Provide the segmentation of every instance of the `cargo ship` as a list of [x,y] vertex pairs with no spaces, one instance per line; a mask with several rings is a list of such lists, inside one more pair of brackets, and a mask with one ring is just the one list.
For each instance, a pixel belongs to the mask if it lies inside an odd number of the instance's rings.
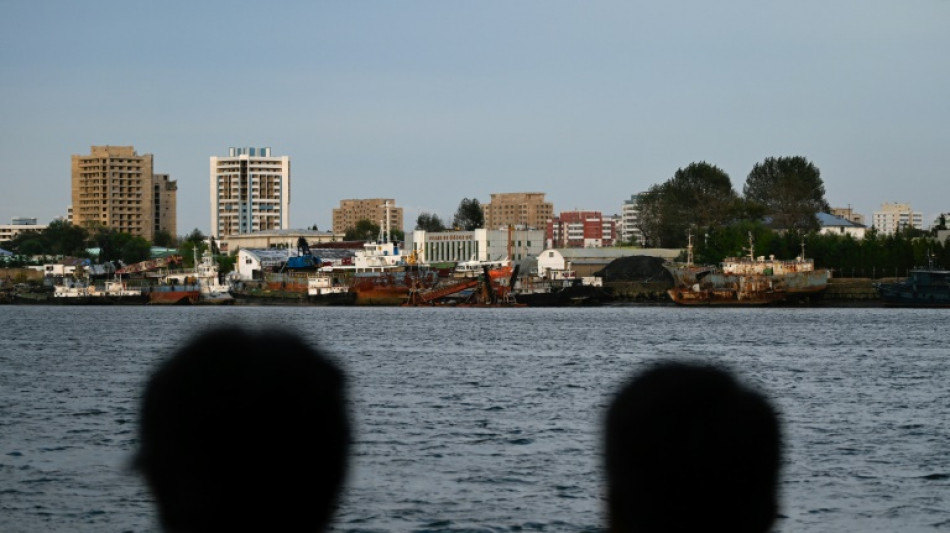
[[885,305],[891,307],[950,307],[950,270],[935,268],[931,260],[928,268],[915,268],[910,271],[907,279],[894,283],[882,283],[877,285],[878,292]]
[[682,305],[764,305],[785,302],[810,301],[821,296],[828,285],[829,273],[828,269],[816,269],[813,260],[805,258],[803,243],[802,254],[794,260],[778,260],[773,257],[755,256],[753,239],[750,233],[748,255],[740,257],[730,257],[723,260],[719,266],[700,266],[692,264],[692,247],[691,238],[687,250],[687,264],[663,264],[675,281],[668,294],[674,303]]

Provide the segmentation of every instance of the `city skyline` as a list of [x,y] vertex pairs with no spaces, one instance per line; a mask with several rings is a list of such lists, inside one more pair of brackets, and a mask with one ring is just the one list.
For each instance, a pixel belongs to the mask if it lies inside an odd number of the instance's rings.
[[[950,73],[941,68],[950,38],[944,30],[950,3],[934,0],[909,5],[851,0],[832,4],[808,1],[789,5],[762,5],[748,0],[716,6],[694,1],[655,6],[620,2],[551,2],[452,4],[433,2],[261,6],[249,3],[132,5],[115,1],[79,6],[68,2],[9,2],[0,25],[0,88],[0,169],[5,191],[0,200],[0,220],[34,216],[42,223],[66,214],[70,192],[69,158],[96,145],[129,145],[162,161],[161,170],[178,183],[178,232],[186,235],[193,227],[209,233],[208,159],[229,146],[267,146],[294,159],[290,226],[331,229],[333,209],[342,199],[388,197],[404,208],[407,228],[423,210],[449,220],[463,197],[488,203],[491,193],[543,191],[557,212],[579,209],[619,215],[625,199],[671,177],[676,169],[703,160],[726,170],[739,194],[752,166],[770,156],[804,155],[821,170],[828,202],[869,216],[884,203],[909,203],[928,226],[938,213],[950,211],[950,180],[942,163],[950,121]],[[228,29],[255,22],[263,12],[281,31],[263,30],[258,39],[236,39]]]

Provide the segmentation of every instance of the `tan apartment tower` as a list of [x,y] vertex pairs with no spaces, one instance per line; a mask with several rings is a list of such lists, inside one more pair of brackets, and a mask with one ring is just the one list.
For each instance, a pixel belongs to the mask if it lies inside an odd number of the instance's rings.
[[548,221],[553,218],[554,207],[552,203],[546,202],[544,193],[530,192],[532,193],[491,193],[491,201],[483,206],[485,218],[485,227],[489,229],[497,229],[509,226],[539,229],[545,229]]
[[72,218],[74,224],[81,226],[101,225],[153,241],[158,231],[165,231],[173,236],[177,235],[177,182],[169,179],[169,174],[153,174],[153,154],[138,155],[132,146],[107,146],[91,146],[90,155],[72,155]]
[[403,208],[395,206],[395,199],[388,199],[376,198],[372,199],[353,199],[341,200],[338,208],[334,208],[332,213],[333,219],[333,233],[343,233],[349,229],[354,228],[359,220],[368,220],[385,230],[387,219],[387,203],[388,205],[388,223],[389,229],[403,231]]
[[210,164],[211,234],[218,238],[267,230],[289,229],[290,199],[290,156],[271,156],[271,148],[240,148],[230,147],[228,157],[211,156]]

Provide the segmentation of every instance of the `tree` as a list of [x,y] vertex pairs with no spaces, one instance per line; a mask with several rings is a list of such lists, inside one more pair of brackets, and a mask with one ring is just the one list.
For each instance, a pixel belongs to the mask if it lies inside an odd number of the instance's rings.
[[463,198],[458,207],[453,219],[453,225],[457,230],[470,231],[484,227],[484,213],[480,204],[476,198]]
[[436,214],[425,212],[423,212],[418,215],[415,228],[417,230],[423,230],[429,232],[442,232],[446,229],[440,217]]
[[120,234],[115,230],[105,226],[99,225],[92,228],[93,233],[91,239],[92,243],[99,248],[98,262],[102,263],[121,260],[121,248],[124,242],[121,242]]
[[829,205],[824,197],[825,191],[818,168],[801,155],[791,157],[768,157],[761,163],[756,163],[746,179],[743,194],[747,200],[761,204],[772,218],[776,226],[781,229],[796,229],[806,231],[817,230],[819,226],[816,213],[830,211]]
[[20,233],[5,246],[20,254],[29,255],[73,256],[86,257],[86,241],[88,237],[88,233],[84,228],[70,224],[62,220],[54,220],[45,229],[37,231],[25,231]]
[[725,224],[734,218],[739,202],[728,175],[716,166],[703,162],[697,162],[677,170],[672,178],[663,184],[655,185],[638,197],[639,228],[650,246],[678,247],[686,245],[689,231],[700,232],[708,228]]
[[645,192],[638,195],[636,201],[636,209],[638,216],[635,225],[642,235],[645,246],[658,247],[660,244],[660,228],[663,222],[662,209],[662,205],[663,185],[656,184],[652,186]]
[[166,230],[160,230],[155,233],[152,241],[155,246],[164,247],[172,247],[175,243],[175,237],[171,233]]
[[196,245],[204,242],[207,238],[198,228],[194,228],[191,233],[184,237],[184,241],[192,243]]
[[369,241],[376,239],[380,232],[380,226],[367,219],[359,219],[353,228],[348,228],[345,232],[344,240],[351,241],[356,241],[360,240]]
[[150,256],[151,246],[149,242],[142,237],[129,235],[129,237],[122,245],[120,251],[120,259],[126,264],[131,264],[147,260]]

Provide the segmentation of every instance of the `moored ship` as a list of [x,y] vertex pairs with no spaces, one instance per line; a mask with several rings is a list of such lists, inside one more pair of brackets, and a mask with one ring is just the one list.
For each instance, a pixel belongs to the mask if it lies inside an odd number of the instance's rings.
[[878,292],[885,305],[895,307],[950,307],[950,270],[934,268],[932,260],[929,267],[912,269],[906,279],[895,283],[882,283],[877,285]]
[[140,289],[128,288],[122,281],[107,281],[101,288],[94,285],[80,282],[67,282],[62,285],[54,285],[52,303],[67,304],[96,305],[101,304],[140,304],[146,302],[146,297]]
[[827,287],[829,276],[828,269],[815,269],[814,260],[805,258],[803,245],[802,255],[793,260],[778,260],[773,257],[755,256],[752,238],[750,233],[748,256],[725,258],[719,267],[692,265],[692,243],[687,248],[688,258],[686,264],[664,264],[674,279],[674,284],[668,293],[673,302],[682,305],[762,305],[794,301],[808,301],[820,296]]

